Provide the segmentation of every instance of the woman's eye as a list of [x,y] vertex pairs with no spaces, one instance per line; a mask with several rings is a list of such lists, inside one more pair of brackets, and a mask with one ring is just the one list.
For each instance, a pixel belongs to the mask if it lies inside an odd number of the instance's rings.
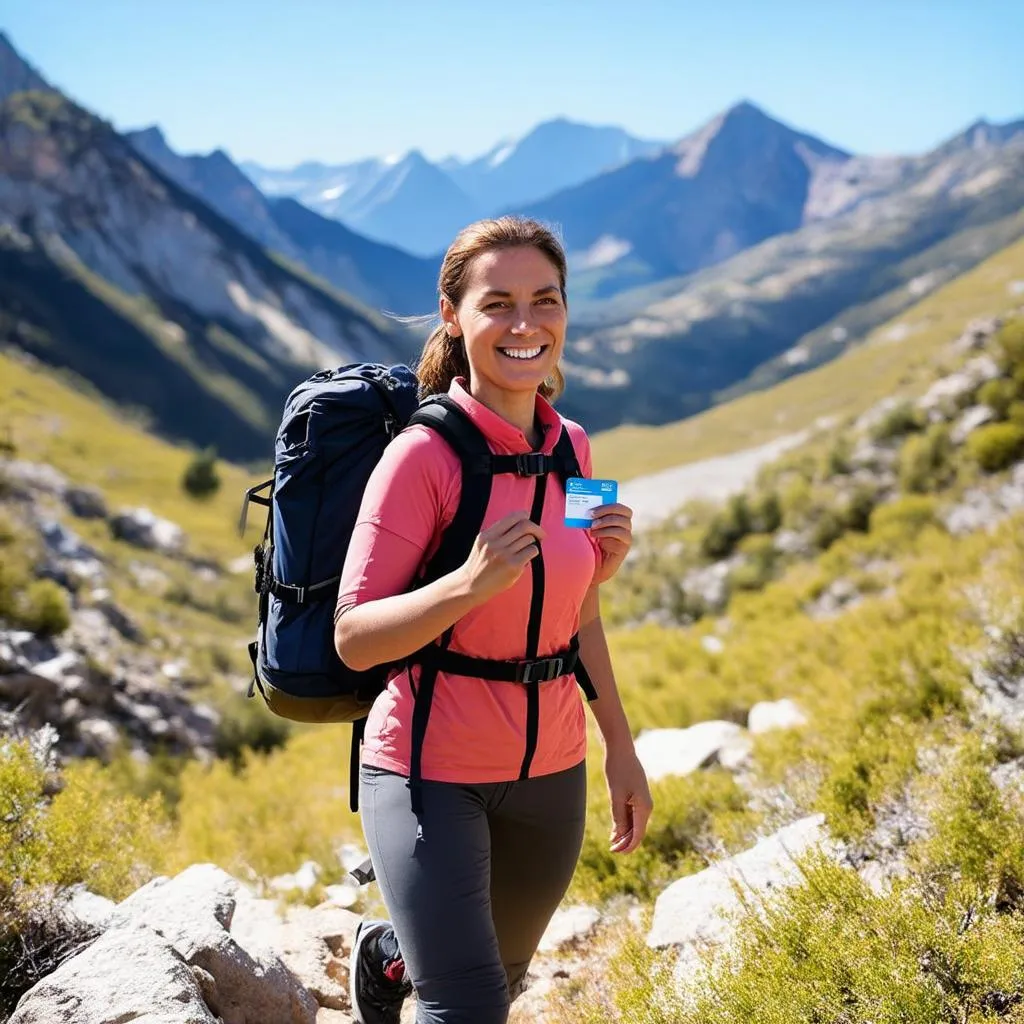
[[501,309],[505,308],[507,304],[503,302],[499,301],[495,301],[485,305],[484,310],[490,310]]
[[539,303],[545,304],[558,305],[557,301],[552,295],[539,299]]

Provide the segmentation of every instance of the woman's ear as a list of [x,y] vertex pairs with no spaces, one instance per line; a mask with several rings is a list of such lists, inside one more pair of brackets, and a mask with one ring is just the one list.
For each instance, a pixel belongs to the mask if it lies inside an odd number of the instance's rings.
[[446,296],[442,295],[440,301],[440,312],[441,318],[450,337],[457,337],[461,335],[461,328],[459,327],[457,313],[454,306]]

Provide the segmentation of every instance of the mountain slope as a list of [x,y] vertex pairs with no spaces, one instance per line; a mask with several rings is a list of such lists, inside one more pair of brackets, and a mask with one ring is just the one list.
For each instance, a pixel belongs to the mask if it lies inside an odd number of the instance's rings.
[[523,212],[560,226],[576,271],[592,271],[589,287],[596,295],[609,295],[625,287],[695,270],[721,261],[773,235],[794,230],[801,225],[814,171],[820,166],[845,162],[849,155],[781,124],[747,102],[737,105],[696,132],[655,156],[639,159],[539,203],[528,205]]
[[326,217],[332,218],[373,239],[424,257],[435,256],[444,250],[459,229],[483,213],[445,172],[425,159],[417,150],[403,156],[368,160],[332,167],[309,161],[289,170],[267,169],[249,161],[240,165],[262,192],[271,197],[290,197]]
[[[597,310],[602,319],[587,326],[590,310],[579,313],[567,351],[568,369],[573,385],[567,405],[594,429],[626,422],[663,422],[700,411],[715,401],[716,396],[793,347],[805,335],[834,320],[841,327],[843,311],[870,302],[915,279],[933,273],[937,284],[950,265],[963,270],[1014,239],[1024,230],[1024,142],[1023,138],[996,150],[962,152],[921,166],[907,188],[860,204],[842,216],[820,220],[792,233],[775,237],[699,273],[619,296]],[[856,336],[845,327],[824,359],[835,355]],[[953,246],[955,259],[942,244],[963,232],[974,232]]]
[[400,249],[376,243],[342,227],[340,223],[299,206],[292,200],[269,200],[221,149],[207,155],[180,156],[170,148],[159,129],[154,127],[125,135],[139,152],[167,176],[211,206],[234,225],[264,245],[301,264],[336,287],[351,294],[372,307],[402,314],[419,314],[433,309],[437,270],[435,261],[416,258]]
[[0,30],[0,103],[16,92],[29,91],[47,91],[51,89],[50,85],[29,63],[24,60],[4,33]]
[[68,366],[116,401],[151,402],[155,428],[169,436],[218,446],[223,454],[245,459],[265,454],[286,390],[315,367],[360,359],[405,359],[414,347],[408,338],[354,302],[285,267],[213,211],[139,158],[129,144],[108,126],[57,93],[17,93],[0,107],[0,234],[4,272],[0,277],[0,305],[6,312],[6,337],[52,364]]
[[[748,394],[681,421],[657,426],[624,426],[598,434],[593,442],[595,474],[627,479],[701,459],[738,452],[811,427],[821,417],[857,416],[885,396],[922,390],[922,381],[931,381],[931,358],[974,317],[1005,314],[1024,305],[1024,239],[1020,239],[920,300],[895,321],[879,325],[863,342],[824,365],[758,392]],[[915,326],[909,332],[895,330],[910,323]]]
[[449,161],[440,165],[481,209],[489,212],[534,202],[546,196],[581,183],[611,169],[660,150],[666,144],[637,138],[618,127],[586,125],[560,118],[541,123],[518,140],[505,140],[479,158],[467,162]]

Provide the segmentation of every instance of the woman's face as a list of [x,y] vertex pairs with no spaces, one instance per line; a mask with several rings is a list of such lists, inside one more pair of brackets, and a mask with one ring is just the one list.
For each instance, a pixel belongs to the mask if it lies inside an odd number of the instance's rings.
[[556,367],[564,346],[567,312],[561,293],[557,268],[539,249],[530,245],[489,251],[478,256],[469,265],[466,291],[456,308],[443,299],[441,310],[450,335],[463,338],[475,388],[495,388],[510,392],[534,392]]

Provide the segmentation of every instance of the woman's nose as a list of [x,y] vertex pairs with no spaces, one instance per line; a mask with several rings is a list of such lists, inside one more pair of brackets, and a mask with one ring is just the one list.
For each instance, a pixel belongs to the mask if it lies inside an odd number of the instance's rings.
[[513,334],[528,336],[536,332],[536,326],[533,321],[531,316],[527,314],[517,314],[513,322],[511,330]]

